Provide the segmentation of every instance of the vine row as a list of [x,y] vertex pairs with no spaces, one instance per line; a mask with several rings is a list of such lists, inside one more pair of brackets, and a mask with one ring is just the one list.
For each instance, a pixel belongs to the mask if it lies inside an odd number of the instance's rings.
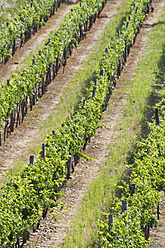
[[153,210],[157,205],[157,217],[159,220],[159,203],[161,200],[162,192],[165,192],[165,167],[164,163],[165,155],[165,123],[164,119],[165,115],[165,100],[164,98],[159,106],[160,122],[158,116],[158,109],[156,109],[156,123],[151,124],[150,127],[151,131],[146,140],[143,140],[137,143],[137,152],[135,155],[135,160],[133,164],[129,165],[131,172],[130,183],[123,182],[123,186],[119,186],[122,191],[122,196],[121,200],[117,199],[116,200],[113,210],[114,215],[105,213],[103,213],[105,221],[99,221],[99,238],[101,247],[135,247],[142,248],[148,245],[150,227],[157,226],[156,215]]
[[90,137],[94,135],[96,130],[101,124],[97,125],[102,113],[106,108],[113,86],[123,67],[130,48],[134,42],[136,36],[139,31],[139,26],[142,22],[149,9],[150,1],[138,0],[131,5],[132,10],[126,21],[123,25],[121,31],[115,36],[106,50],[103,58],[100,63],[100,68],[97,73],[96,80],[91,82],[91,86],[87,91],[87,97],[82,102],[77,110],[71,118],[68,117],[59,130],[47,136],[45,143],[42,150],[34,163],[34,157],[31,157],[29,165],[17,176],[9,176],[7,184],[0,190],[0,244],[3,248],[7,245],[14,247],[22,247],[25,242],[28,238],[31,229],[35,230],[39,226],[41,214],[45,218],[48,207],[58,206],[59,189],[63,184],[65,180],[69,177],[71,170],[74,171],[74,166],[77,163],[80,156],[90,160],[90,158],[82,154]]
[[0,53],[1,63],[7,63],[10,57],[14,55],[16,51],[19,46],[21,47],[31,38],[32,32],[33,34],[43,25],[45,25],[45,23],[57,10],[60,6],[60,4],[64,1],[62,0],[32,0],[30,6],[29,4],[25,6],[20,8],[19,15],[13,19],[2,25],[0,33]]
[[[80,3],[80,5],[71,11],[65,18],[61,25],[60,29],[52,34],[50,38],[47,41],[43,49],[39,51],[38,55],[34,55],[33,61],[31,66],[27,69],[12,75],[11,79],[6,81],[0,89],[0,120],[1,130],[4,130],[3,134],[5,142],[6,136],[10,133],[14,131],[14,127],[17,127],[23,121],[28,109],[29,104],[32,111],[32,107],[38,99],[45,93],[47,85],[55,78],[60,67],[61,66],[65,67],[68,55],[71,54],[72,50],[80,41],[84,36],[87,31],[91,28],[96,19],[97,15],[99,15],[104,6],[107,1],[99,0],[95,0],[89,1],[85,0]],[[0,138],[0,145],[1,143],[1,136]]]

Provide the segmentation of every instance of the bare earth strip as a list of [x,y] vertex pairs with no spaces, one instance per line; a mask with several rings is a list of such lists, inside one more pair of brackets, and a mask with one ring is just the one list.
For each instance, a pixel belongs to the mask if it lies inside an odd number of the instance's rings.
[[[71,83],[73,78],[78,70],[80,70],[83,62],[89,55],[100,37],[104,31],[104,29],[108,23],[111,18],[117,13],[116,9],[123,0],[116,1],[108,1],[106,5],[101,14],[101,18],[97,19],[95,23],[92,28],[87,35],[87,36],[73,52],[72,56],[68,60],[64,73],[60,70],[55,80],[51,84],[48,88],[48,90],[45,94],[37,103],[32,112],[28,113],[25,119],[25,123],[20,125],[16,131],[11,134],[10,138],[6,140],[0,148],[0,158],[1,156],[0,165],[0,176],[2,176],[3,172],[14,167],[14,160],[24,157],[27,147],[32,145],[38,139],[40,139],[40,129],[43,125],[43,121],[46,121],[52,113],[53,114],[58,113],[57,107],[60,101],[60,97],[62,96],[62,92],[70,82]],[[30,154],[25,158],[28,164],[28,158]]]
[[[109,147],[112,147],[113,140],[120,134],[117,128],[118,123],[124,118],[122,110],[126,100],[127,94],[126,90],[122,95],[122,87],[125,87],[125,83],[129,85],[132,79],[131,75],[136,68],[139,58],[143,53],[144,48],[146,44],[147,35],[155,21],[161,10],[162,5],[165,4],[163,1],[159,1],[155,8],[155,12],[149,16],[147,20],[148,28],[142,28],[141,32],[137,39],[137,43],[131,51],[131,54],[125,69],[116,87],[117,91],[112,96],[107,110],[102,117],[102,122],[106,122],[106,128],[98,129],[96,136],[92,138],[91,142],[87,147],[86,154],[94,158],[92,163],[81,160],[77,166],[75,172],[67,183],[63,190],[67,196],[60,201],[65,202],[69,209],[61,211],[60,216],[61,221],[59,224],[52,218],[54,214],[48,214],[46,219],[42,221],[40,229],[31,237],[29,242],[25,247],[59,247],[66,234],[66,229],[77,212],[82,198],[85,196],[86,186],[89,185],[92,179],[97,177],[101,167],[104,163],[109,154]],[[48,91],[42,99],[37,104],[36,109],[40,109],[40,111],[35,118],[37,118],[37,123],[32,123],[29,125],[23,125],[18,128],[18,132],[13,133],[0,150],[1,162],[0,160],[1,172],[9,168],[13,168],[13,162],[15,158],[21,158],[26,151],[26,147],[31,144],[39,135],[38,131],[42,123],[42,121],[47,119],[50,113],[59,102],[62,93],[58,94],[56,92],[57,88],[61,90],[65,88],[67,84],[71,81],[76,72],[81,66],[82,62],[90,52],[92,46],[97,40],[110,18],[100,18],[97,22],[87,37],[73,53],[72,57],[68,61],[64,74],[61,71],[54,82],[50,86]],[[152,245],[149,247],[165,247],[165,246],[157,246],[164,238],[163,234],[164,230],[164,221],[160,229],[160,234],[155,232],[153,236],[156,236],[156,246]],[[33,113],[29,113],[26,120],[33,120],[35,111]],[[109,14],[105,13],[110,17],[116,13],[109,10]],[[106,7],[102,13],[102,16],[105,16],[104,11],[107,11]],[[120,1],[119,1],[114,4],[117,5]]]
[[60,24],[63,19],[71,10],[75,6],[74,4],[78,1],[76,0],[72,0],[74,1],[67,2],[67,1],[63,4],[60,5],[60,7],[54,15],[47,21],[46,25],[41,27],[38,31],[38,32],[34,34],[35,35],[31,37],[31,39],[26,42],[23,47],[17,49],[17,51],[13,58],[14,59],[10,58],[6,65],[0,65],[0,70],[1,80],[0,84],[3,84],[3,82],[10,78],[13,72],[16,70],[18,71],[22,69],[22,67],[21,63],[25,60],[28,55],[35,51],[38,46],[45,41],[48,36],[51,32],[56,30],[59,28]]
[[160,219],[158,221],[158,227],[151,229],[150,236],[150,238],[151,244],[147,247],[152,248],[164,248],[165,246],[165,196],[164,198],[163,196],[162,201],[160,204]]
[[[125,68],[117,84],[114,94],[112,95],[107,109],[102,116],[101,122],[105,123],[107,126],[97,130],[95,137],[93,137],[88,145],[85,153],[95,160],[91,162],[87,162],[82,159],[75,169],[75,170],[70,179],[66,184],[62,191],[65,193],[65,197],[61,197],[61,202],[65,204],[68,208],[59,212],[60,222],[58,222],[53,218],[55,213],[48,213],[47,218],[41,221],[40,229],[36,233],[32,234],[30,239],[25,246],[29,248],[36,247],[61,247],[66,234],[67,227],[69,227],[75,215],[78,211],[82,199],[85,195],[87,186],[91,183],[92,179],[96,178],[109,155],[110,149],[113,149],[113,141],[122,134],[118,128],[119,123],[121,123],[124,118],[124,106],[127,100],[129,89],[133,76],[132,76],[137,67],[140,58],[144,53],[144,49],[146,45],[148,34],[160,13],[162,7],[165,3],[161,0],[155,5],[155,9],[154,13],[150,14],[145,23],[139,35],[138,35],[136,43],[132,49]],[[127,130],[128,135],[136,135],[136,131],[132,126],[132,130]],[[165,246],[150,246],[153,247],[165,247]],[[158,242],[161,242],[158,237]],[[164,221],[162,225],[164,226]]]

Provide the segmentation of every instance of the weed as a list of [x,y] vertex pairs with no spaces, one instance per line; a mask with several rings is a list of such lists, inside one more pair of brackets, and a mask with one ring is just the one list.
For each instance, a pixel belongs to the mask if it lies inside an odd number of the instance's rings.
[[[134,160],[133,153],[136,148],[135,144],[136,140],[140,138],[141,133],[147,128],[143,126],[144,120],[151,121],[153,107],[161,99],[161,93],[164,92],[164,77],[165,69],[163,65],[165,61],[165,26],[163,24],[165,20],[165,14],[162,14],[159,21],[155,24],[150,33],[148,42],[143,55],[140,59],[139,63],[133,77],[134,79],[130,85],[127,83],[124,88],[126,94],[128,91],[127,101],[123,107],[124,109],[124,119],[116,125],[119,133],[113,142],[113,150],[110,150],[110,154],[108,159],[101,169],[101,171],[97,179],[94,179],[88,188],[86,195],[82,201],[81,207],[74,220],[70,228],[68,228],[68,234],[64,243],[64,247],[97,247],[97,225],[98,217],[100,220],[102,210],[112,213],[113,202],[115,195],[120,194],[120,192],[115,190],[116,184],[120,184],[121,180],[126,177],[129,172],[124,164]],[[123,88],[114,93],[120,95],[124,89]],[[148,116],[148,111],[152,111],[152,113]],[[163,9],[162,13],[165,13],[165,9]],[[109,104],[114,105],[111,101]]]

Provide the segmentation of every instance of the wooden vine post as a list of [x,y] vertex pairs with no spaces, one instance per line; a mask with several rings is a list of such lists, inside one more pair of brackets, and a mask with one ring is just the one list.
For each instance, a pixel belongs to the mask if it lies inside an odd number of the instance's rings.
[[127,200],[122,200],[122,208],[121,206],[122,210],[122,212],[123,214],[126,210],[127,212],[128,206]]
[[129,184],[129,190],[130,188],[131,197],[135,192],[135,184]]
[[30,164],[34,165],[34,156],[32,154],[29,159],[30,165],[32,165]]
[[[32,111],[33,106],[39,97],[41,97],[45,92],[47,86],[51,81],[51,65],[50,65],[47,70],[45,77],[44,75],[43,77],[39,83],[34,85],[34,91],[32,95],[24,96],[24,99],[20,102],[17,103],[16,109],[13,109],[13,114],[10,115],[10,120],[9,118],[10,125],[9,127],[8,118],[6,118],[4,133],[5,133],[4,140],[8,137],[8,132],[11,132],[10,133],[14,131],[14,125],[16,122],[16,127],[21,124],[21,121],[23,124],[24,117],[27,113],[27,107],[28,103],[30,103],[30,111]],[[67,51],[71,55],[73,47],[72,48],[73,45],[77,46],[77,41],[79,43],[81,39],[83,39],[84,34],[86,35],[87,30],[91,28],[96,19],[98,13],[96,13],[90,16],[89,16],[84,25],[80,25],[78,30],[76,34],[74,34],[73,38],[75,38],[76,42],[74,42],[67,47],[63,52],[63,66],[67,65],[66,64],[67,58]],[[32,26],[30,26],[26,27],[25,31],[20,35],[20,38],[21,46],[30,38],[32,33],[32,29],[33,29],[35,33],[35,27],[37,31],[37,24],[33,23]],[[53,79],[54,79],[62,63],[60,58],[56,58],[53,64],[52,69],[53,70],[52,75]],[[50,16],[52,11],[55,7],[57,8],[59,7],[62,1],[60,0],[53,4],[53,5],[50,11]],[[15,38],[12,42],[13,44],[13,49],[12,54],[13,56],[16,50],[16,40]],[[30,7],[32,8],[34,7],[34,3],[30,3]],[[33,59],[31,64],[35,65],[35,59]],[[93,93],[93,97],[95,96],[95,92],[96,90],[94,87]],[[102,10],[104,6],[106,1],[105,0],[102,4]],[[48,44],[49,44],[51,39],[49,37]],[[48,16],[44,16],[46,21]],[[42,21],[42,19],[40,16],[40,21]],[[7,26],[9,26],[9,23],[7,23]],[[4,58],[7,59],[7,56]],[[6,134],[6,130],[7,132],[7,137]],[[81,8],[81,4],[80,2],[80,6]],[[88,26],[89,23],[89,28]],[[28,100],[29,97],[29,101]]]
[[112,227],[113,227],[113,215],[111,214],[109,214],[108,218],[108,222],[109,228]]
[[158,109],[157,107],[155,110],[155,113],[156,125],[159,125],[160,126],[159,114]]
[[42,157],[45,163],[46,153],[45,148],[45,144],[46,143],[42,144]]
[[67,180],[69,180],[71,174],[72,160],[72,156],[68,161],[66,165],[67,165]]
[[[155,113],[156,125],[160,126],[159,114],[158,109],[157,107],[155,110]],[[159,201],[157,204],[157,219],[159,219],[160,210],[159,207]]]

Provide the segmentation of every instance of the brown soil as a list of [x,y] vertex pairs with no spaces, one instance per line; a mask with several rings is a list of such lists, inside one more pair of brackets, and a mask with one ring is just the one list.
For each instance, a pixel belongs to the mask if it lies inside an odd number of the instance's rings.
[[149,246],[147,247],[152,248],[164,248],[165,246],[165,197],[162,197],[162,202],[160,204],[160,219],[158,221],[158,227],[151,229],[150,234],[150,242],[151,242]]
[[[25,119],[25,123],[21,124],[14,133],[11,134],[10,138],[5,141],[0,148],[0,154],[1,158],[0,165],[0,176],[2,176],[3,172],[14,167],[14,160],[17,159],[22,158],[26,152],[27,147],[35,142],[40,136],[40,128],[42,124],[52,113],[56,113],[55,108],[58,104],[62,95],[62,92],[69,83],[71,83],[73,78],[78,70],[80,70],[82,63],[90,54],[92,49],[98,40],[101,36],[105,28],[109,21],[116,13],[116,8],[123,0],[117,1],[108,1],[106,5],[101,14],[101,18],[97,19],[91,30],[89,32],[86,37],[73,52],[72,56],[68,60],[64,73],[62,68],[55,79],[48,88],[48,91],[44,95],[37,103],[32,112],[28,113]],[[28,162],[28,156],[26,160]],[[60,92],[59,94],[58,89]],[[29,123],[31,124],[24,124]]]
[[[90,157],[94,158],[94,161],[88,162],[81,159],[70,179],[61,191],[65,193],[65,197],[61,197],[60,201],[65,204],[68,209],[59,212],[59,210],[53,213],[48,213],[46,219],[42,220],[40,228],[36,233],[32,234],[30,239],[25,246],[29,248],[36,247],[61,247],[64,239],[66,235],[66,231],[70,224],[73,220],[75,215],[78,211],[81,203],[81,199],[85,196],[87,186],[91,183],[92,179],[97,177],[100,171],[100,169],[104,164],[109,155],[109,149],[112,149],[113,142],[120,132],[117,128],[118,124],[124,117],[123,107],[126,101],[129,90],[129,86],[132,80],[132,76],[136,68],[139,59],[143,54],[144,49],[146,45],[148,34],[156,20],[160,12],[161,8],[165,3],[162,1],[156,4],[154,13],[150,14],[142,28],[140,33],[137,38],[136,43],[132,49],[125,68],[118,82],[114,93],[111,97],[107,110],[103,113],[101,121],[107,126],[97,130],[95,137],[93,137],[85,152]],[[164,247],[159,244],[163,244],[165,223],[163,219],[159,228],[159,229],[154,230],[154,234],[157,239],[156,241],[159,246],[148,246],[151,247]],[[60,222],[57,222],[53,217],[56,212],[59,214]],[[162,215],[165,211],[161,209],[161,218],[165,218]],[[134,130],[134,134],[136,135],[136,130]],[[124,95],[122,90],[124,87]],[[153,236],[152,232],[150,236]]]
[[[85,195],[86,191],[86,186],[90,184],[93,178],[96,178],[100,170],[100,168],[105,162],[109,155],[109,149],[111,149],[114,139],[120,134],[116,127],[120,121],[124,118],[123,107],[126,101],[130,83],[132,80],[132,75],[135,70],[140,57],[142,56],[147,40],[148,34],[156,20],[162,8],[165,4],[163,0],[156,3],[154,13],[150,14],[146,21],[148,28],[142,28],[140,33],[137,38],[136,44],[132,49],[125,68],[117,84],[115,92],[111,97],[107,110],[102,116],[102,122],[106,123],[106,127],[97,130],[96,136],[92,138],[90,144],[87,145],[86,154],[95,159],[91,162],[87,162],[81,159],[70,179],[66,184],[62,191],[65,192],[65,197],[61,197],[61,202],[68,206],[68,210],[62,210],[59,214],[61,222],[56,222],[53,217],[55,213],[48,213],[47,218],[41,221],[40,229],[36,233],[32,234],[30,239],[25,246],[30,248],[35,247],[60,247],[66,234],[66,230],[73,219],[79,208],[82,199]],[[102,18],[98,19],[95,25],[87,37],[73,53],[73,54],[69,60],[64,73],[60,72],[55,81],[50,86],[48,91],[38,103],[36,107],[41,110],[37,117],[37,123],[29,125],[23,125],[19,127],[19,131],[12,134],[10,138],[3,146],[0,153],[2,162],[0,162],[2,167],[1,171],[12,167],[14,158],[23,156],[26,150],[27,145],[32,142],[39,133],[38,131],[43,119],[48,118],[49,114],[53,108],[53,106],[59,102],[59,95],[57,96],[52,90],[58,87],[56,86],[65,88],[67,83],[71,82],[75,72],[81,67],[81,64],[88,54],[91,48],[101,35],[103,29],[110,19],[104,16],[112,17],[115,13],[115,8],[112,10],[108,8],[108,4],[113,4],[108,2],[102,13]],[[33,115],[31,113],[26,117],[32,120]],[[164,229],[161,229],[161,235],[156,237],[163,237],[163,233]],[[123,0],[112,3],[116,6]],[[50,99],[49,91],[53,92]],[[161,238],[158,238],[157,242],[161,242]],[[123,86],[126,91],[122,92]],[[164,228],[164,221],[162,225]],[[63,83],[61,87],[61,82]]]
[[25,60],[27,56],[33,52],[35,52],[35,50],[41,43],[45,41],[45,40],[51,32],[56,30],[59,28],[60,24],[64,17],[68,14],[78,1],[77,0],[73,0],[71,1],[67,1],[63,4],[60,5],[60,7],[54,15],[47,21],[46,25],[41,27],[38,31],[38,32],[34,34],[31,39],[26,42],[23,47],[17,49],[16,53],[13,58],[14,59],[10,58],[9,60],[5,65],[3,64],[0,65],[0,70],[1,80],[0,84],[3,84],[3,82],[10,78],[13,72],[16,70],[18,71],[22,69],[22,67],[21,63]]

